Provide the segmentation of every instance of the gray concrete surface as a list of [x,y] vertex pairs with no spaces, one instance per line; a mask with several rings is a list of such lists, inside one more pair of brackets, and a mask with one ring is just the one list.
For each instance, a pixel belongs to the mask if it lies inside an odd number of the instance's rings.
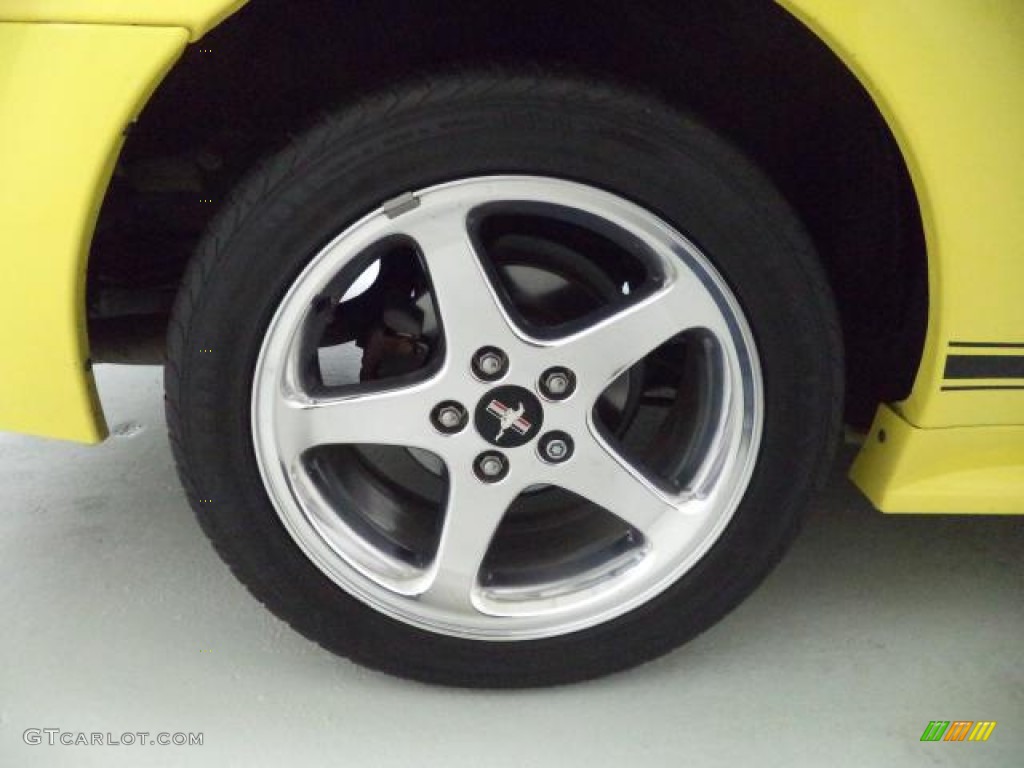
[[[0,766],[322,766],[683,766],[1024,766],[1024,518],[886,517],[872,511],[837,471],[790,555],[757,593],[723,622],[678,652],[643,668],[593,683],[539,692],[495,693],[437,689],[392,679],[335,658],[293,633],[248,596],[208,546],[177,485],[163,425],[158,369],[99,369],[100,387],[116,436],[95,448],[0,434]],[[57,728],[70,733],[203,732],[203,746],[48,746],[23,743],[28,728]],[[920,735],[932,719],[996,720],[998,724],[988,743],[920,743]]]

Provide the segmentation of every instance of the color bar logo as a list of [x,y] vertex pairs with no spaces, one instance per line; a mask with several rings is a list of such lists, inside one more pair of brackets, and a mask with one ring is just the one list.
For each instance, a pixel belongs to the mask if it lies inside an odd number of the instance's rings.
[[978,741],[987,741],[998,723],[994,721],[930,721],[919,741],[945,741],[949,742]]

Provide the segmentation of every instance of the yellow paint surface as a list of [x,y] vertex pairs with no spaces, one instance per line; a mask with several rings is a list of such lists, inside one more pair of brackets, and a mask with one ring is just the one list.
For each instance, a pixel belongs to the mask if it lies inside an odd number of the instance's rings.
[[221,21],[244,5],[248,0],[0,0],[0,21],[48,22],[182,27],[188,30],[191,42],[197,40]]
[[188,33],[182,28],[0,23],[0,291],[0,429],[92,442],[106,436],[91,374],[86,369],[88,356],[84,312],[86,259],[96,217],[125,129],[187,43]]
[[854,463],[850,476],[875,505],[886,512],[901,513],[939,512],[952,513],[1024,514],[1024,426],[963,427],[925,430],[914,428],[887,406],[879,411],[864,447]]
[[[924,355],[909,399],[880,408],[871,435],[855,463],[850,476],[880,509],[890,512],[1024,513],[1024,385],[1020,379],[944,380],[946,354],[1020,355],[1024,349],[950,347],[951,342],[1024,344],[1024,28],[1024,3],[1019,0],[779,0],[832,47],[864,84],[890,125],[908,164],[922,212],[929,260],[930,315]],[[1005,388],[952,390],[950,384]],[[885,443],[876,439],[880,429],[887,435]]]
[[1024,225],[1024,3],[1019,0],[778,0],[824,39],[858,76],[887,118],[908,163],[922,212],[929,258],[930,319],[924,357],[911,397],[893,407],[912,425],[923,428],[1011,424],[1024,425],[1024,391],[943,392],[943,371],[948,342],[1024,342]]

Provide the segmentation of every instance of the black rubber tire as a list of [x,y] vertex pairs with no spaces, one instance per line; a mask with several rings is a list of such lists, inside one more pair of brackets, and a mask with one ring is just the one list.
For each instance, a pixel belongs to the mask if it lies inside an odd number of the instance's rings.
[[[809,498],[828,470],[837,438],[842,394],[842,349],[833,300],[806,233],[778,192],[750,162],[693,119],[655,99],[603,84],[566,78],[490,73],[443,76],[381,93],[339,112],[303,135],[253,173],[230,198],[204,238],[184,280],[171,320],[165,385],[170,436],[181,479],[202,526],[224,560],[259,600],[300,632],[326,648],[374,668],[423,681],[464,686],[524,687],[577,681],[624,669],[666,653],[710,626],[749,594],[778,560],[795,535]],[[454,179],[505,172],[545,175],[584,182],[616,193],[653,211],[691,238],[716,265],[739,299],[755,335],[764,377],[765,416],[762,446],[747,493],[721,538],[694,568],[650,602],[607,623],[581,632],[542,640],[490,643],[430,634],[381,615],[340,589],[308,560],[286,532],[264,490],[254,454],[250,424],[251,379],[265,329],[283,294],[311,257],[352,222],[401,193]]]

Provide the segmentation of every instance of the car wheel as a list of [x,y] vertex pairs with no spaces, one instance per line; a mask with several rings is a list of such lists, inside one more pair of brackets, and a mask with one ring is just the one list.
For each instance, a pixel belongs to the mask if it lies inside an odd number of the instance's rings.
[[376,668],[425,681],[472,686],[525,686],[570,682],[622,669],[662,654],[707,628],[753,590],[792,540],[808,498],[830,463],[841,398],[841,351],[834,308],[808,239],[782,198],[749,162],[693,119],[653,98],[585,80],[492,74],[442,77],[376,95],[323,121],[253,173],[225,205],[189,268],[171,320],[166,382],[170,434],[181,478],[205,532],[239,578],[275,613],[322,646]]

